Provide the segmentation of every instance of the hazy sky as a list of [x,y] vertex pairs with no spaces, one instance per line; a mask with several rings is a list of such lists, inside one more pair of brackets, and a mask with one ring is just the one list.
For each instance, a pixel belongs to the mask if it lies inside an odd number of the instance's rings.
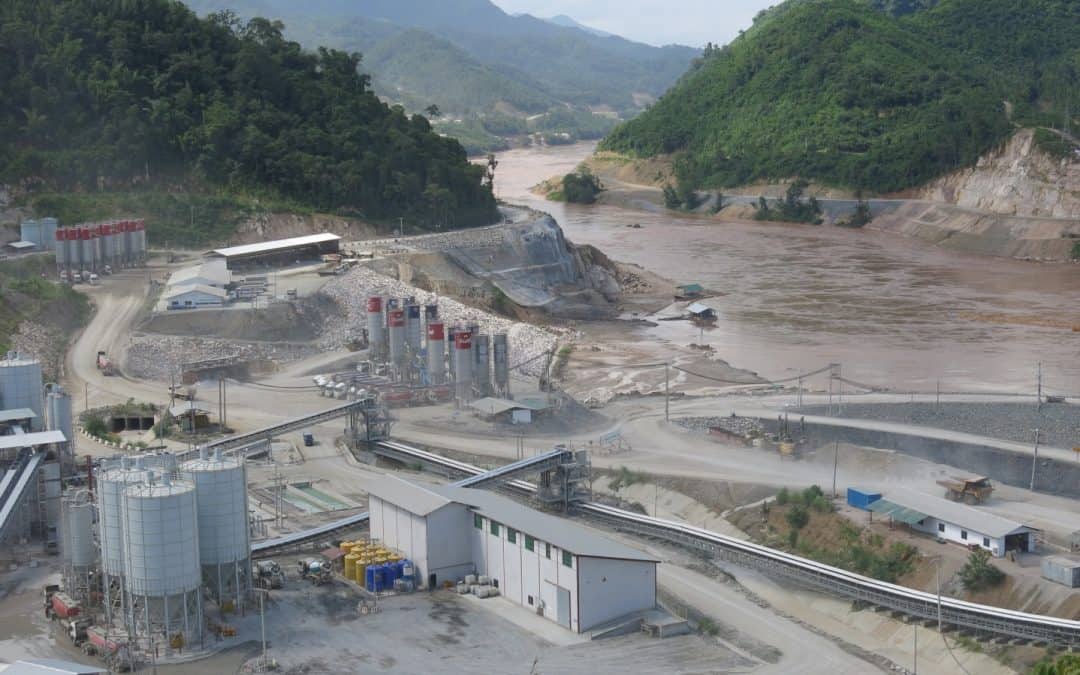
[[749,26],[754,16],[762,9],[780,2],[780,0],[492,0],[508,13],[527,13],[543,17],[565,14],[584,24],[638,41],[657,45],[677,43],[702,47],[708,41],[723,44],[731,40],[740,30]]

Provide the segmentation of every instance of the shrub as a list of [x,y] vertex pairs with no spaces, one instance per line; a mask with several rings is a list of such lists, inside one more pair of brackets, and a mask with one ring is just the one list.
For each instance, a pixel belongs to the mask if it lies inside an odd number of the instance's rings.
[[787,488],[782,488],[776,497],[776,505],[783,506],[788,504],[790,500],[790,494]]
[[792,549],[796,549],[798,545],[799,537],[799,533],[797,529],[791,529],[788,534],[788,541],[789,545]]
[[969,591],[977,591],[996,586],[1003,582],[1006,575],[990,562],[990,553],[984,549],[976,549],[970,555],[968,560],[959,572],[959,578],[964,588]]
[[797,530],[801,529],[807,525],[809,521],[809,514],[805,506],[798,504],[794,504],[785,515],[785,518],[791,527]]
[[579,171],[565,175],[562,180],[562,194],[566,202],[589,204],[596,202],[596,196],[604,189],[599,180],[587,167],[583,167]]

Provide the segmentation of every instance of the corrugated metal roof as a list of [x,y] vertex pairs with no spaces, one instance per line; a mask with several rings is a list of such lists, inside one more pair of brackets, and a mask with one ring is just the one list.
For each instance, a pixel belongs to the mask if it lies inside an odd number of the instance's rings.
[[170,299],[194,292],[199,292],[216,297],[223,300],[228,296],[225,290],[210,286],[199,284],[174,287],[164,294],[165,299]]
[[695,283],[681,285],[675,286],[678,290],[686,292],[701,292],[705,289],[699,284]]
[[224,260],[210,260],[198,265],[182,268],[172,273],[167,282],[169,286],[176,286],[184,284],[190,280],[201,278],[216,284],[227,285],[231,280],[231,274],[227,268]]
[[96,675],[110,672],[98,666],[88,665],[56,659],[43,659],[28,659],[16,661],[1,671],[6,675],[55,675],[59,674],[78,675]]
[[32,410],[28,408],[16,408],[18,409],[0,410],[0,423],[8,422],[16,420],[31,419],[36,418],[37,414]]
[[873,512],[889,517],[895,521],[911,525],[919,522],[928,517],[928,514],[904,507],[897,504],[886,499],[879,499],[869,504],[868,509]]
[[67,440],[62,432],[57,430],[24,434],[0,436],[0,450],[7,449],[29,447],[34,447],[42,445],[57,443],[62,443]]
[[549,406],[523,400],[519,401],[487,397],[472,402],[469,404],[471,408],[478,410],[486,414],[493,415],[516,409],[526,409],[534,411],[539,411],[546,410]]
[[659,562],[656,558],[579,526],[571,521],[546,514],[523,505],[513,500],[486,490],[439,485],[429,488],[453,500],[467,505],[477,512],[499,523],[579,556],[655,562]]
[[893,503],[975,532],[995,538],[1003,537],[1021,530],[1033,530],[1037,529],[1001,517],[976,508],[937,497],[902,489],[890,489],[884,494],[884,499]]
[[400,507],[409,512],[421,516],[425,516],[454,502],[450,499],[435,492],[428,486],[422,486],[388,474],[383,479],[368,483],[365,488],[369,494]]
[[34,242],[24,241],[14,241],[16,242],[11,242],[7,245],[10,247],[17,250],[26,250],[37,247]]
[[712,313],[715,311],[710,307],[699,302],[695,302],[687,307],[687,311],[695,315]]
[[334,241],[339,241],[342,237],[329,233],[311,235],[259,243],[243,245],[213,250],[211,254],[227,258],[231,257],[273,252],[274,251]]

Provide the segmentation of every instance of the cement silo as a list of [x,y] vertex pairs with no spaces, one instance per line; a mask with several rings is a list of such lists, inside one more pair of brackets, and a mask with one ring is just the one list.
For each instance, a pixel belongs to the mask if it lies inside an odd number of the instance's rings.
[[136,257],[134,222],[126,220],[122,221],[123,229],[123,245],[125,253],[125,264],[132,265],[135,263]]
[[473,338],[473,348],[474,362],[473,366],[474,378],[474,391],[479,398],[488,397],[491,393],[490,341],[488,334],[476,333]]
[[84,602],[88,601],[92,585],[91,581],[98,558],[93,534],[94,530],[95,510],[89,491],[84,489],[66,491],[61,500],[59,527],[59,538],[65,588],[78,600]]
[[419,353],[421,346],[422,331],[421,316],[421,306],[410,299],[405,308],[406,330],[406,343],[409,349],[409,355],[415,355]]
[[386,357],[384,347],[386,339],[384,334],[385,322],[383,311],[383,299],[379,296],[370,296],[367,300],[366,307],[369,348],[372,359],[378,363],[384,362]]
[[41,248],[48,250],[55,250],[56,234],[58,227],[58,220],[53,217],[45,217],[40,220],[39,224],[41,232]]
[[54,243],[55,255],[55,259],[58,271],[62,273],[67,270],[67,263],[66,234],[63,229],[58,229],[54,234],[55,239]]
[[401,309],[391,309],[388,314],[389,353],[390,357],[390,361],[398,371],[402,370],[405,364],[405,311]]
[[251,585],[250,566],[250,536],[249,532],[246,469],[243,462],[234,458],[223,458],[219,452],[210,457],[203,448],[198,459],[187,462],[181,466],[181,475],[195,485],[198,510],[198,529],[199,549],[203,583],[219,604],[231,603],[235,607],[241,607]]
[[468,328],[460,327],[455,331],[454,340],[454,350],[455,392],[458,405],[472,401],[472,382],[474,357],[472,347],[472,334]]
[[167,473],[158,480],[150,474],[142,483],[127,486],[123,492],[124,589],[127,597],[126,618],[136,635],[163,634],[171,639],[179,633],[188,644],[201,638],[203,622],[201,595],[202,578],[198,531],[198,511],[195,485],[188,481],[171,479]]
[[509,359],[508,336],[504,332],[491,336],[491,342],[493,361],[493,382],[496,395],[508,399],[510,395],[509,380]]
[[147,249],[145,223],[142,219],[135,222],[135,236],[136,258],[137,263],[142,264],[146,259]]
[[431,323],[439,320],[438,303],[429,303],[424,306],[424,311],[425,327]]
[[42,230],[40,223],[35,220],[25,220],[20,223],[20,240],[32,243],[39,249],[43,249]]
[[21,357],[18,352],[9,352],[4,360],[0,360],[0,409],[30,409],[36,414],[31,423],[31,431],[42,431],[44,424],[44,417],[42,369],[40,361]]
[[59,384],[50,384],[46,387],[45,406],[45,422],[47,430],[57,430],[63,433],[68,442],[68,452],[73,455],[75,442],[72,409],[72,399]]
[[445,325],[439,321],[429,321],[427,325],[427,371],[430,384],[435,385],[445,384],[446,378],[445,333]]

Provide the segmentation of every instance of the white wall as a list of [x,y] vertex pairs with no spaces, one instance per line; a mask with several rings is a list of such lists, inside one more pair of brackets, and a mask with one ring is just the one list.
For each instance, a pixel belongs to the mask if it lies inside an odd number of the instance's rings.
[[[178,308],[208,306],[223,306],[223,300],[215,296],[197,291],[192,291],[169,298],[169,308]],[[192,303],[189,305],[185,304],[188,302]]]
[[[996,557],[1003,557],[1005,552],[1004,539],[991,537],[975,531],[966,529],[951,523],[929,517],[918,523],[912,525],[912,529],[932,535],[946,540],[964,545],[976,545],[989,551]],[[939,525],[944,525],[943,530],[939,529]],[[984,538],[989,540],[987,545]],[[963,535],[966,530],[966,539]]]
[[421,586],[425,586],[431,573],[437,573],[437,583],[447,580],[454,580],[472,571],[473,567],[470,535],[467,528],[471,515],[463,505],[450,504],[424,517],[409,512],[372,495],[369,500],[369,525],[370,537],[386,547],[397,551],[414,563],[418,581]]
[[577,558],[580,606],[580,629],[584,631],[630,613],[654,608],[656,604],[656,564],[650,562],[584,557]]
[[[557,587],[570,591],[570,629],[579,633],[577,590],[577,573],[578,557],[572,558],[573,568],[562,565],[562,551],[552,544],[550,560],[546,555],[546,541],[536,538],[532,552],[525,548],[526,533],[519,531],[513,545],[507,539],[508,528],[500,522],[499,536],[490,534],[490,520],[484,517],[482,530],[476,529],[470,522],[477,573],[489,576],[498,580],[501,594],[510,601],[522,605],[525,609],[535,612],[541,601],[544,605],[543,616],[557,623]],[[528,602],[530,595],[534,604]]]

